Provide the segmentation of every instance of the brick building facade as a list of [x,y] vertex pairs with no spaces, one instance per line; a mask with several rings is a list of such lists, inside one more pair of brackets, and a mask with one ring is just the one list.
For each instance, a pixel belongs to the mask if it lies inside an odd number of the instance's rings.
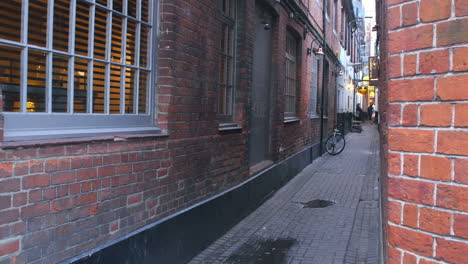
[[[191,1],[172,0],[136,1],[83,1],[55,1],[56,5],[47,5],[47,0],[2,2],[5,18],[0,19],[1,84],[4,107],[3,138],[0,160],[0,263],[55,263],[61,261],[83,263],[97,259],[112,261],[123,257],[134,263],[152,262],[156,259],[170,263],[187,260],[218,236],[319,155],[320,131],[326,136],[336,123],[335,79],[339,68],[336,52],[340,44],[340,26],[335,26],[331,7],[335,4],[353,19],[352,1],[277,1],[219,0]],[[258,108],[253,98],[257,17],[271,35],[269,61],[271,76],[266,82],[268,101],[266,109],[266,149],[258,161],[252,161],[252,150],[258,142],[251,138],[253,114]],[[81,125],[89,115],[97,120],[83,129],[62,128],[60,123],[53,123],[54,129],[48,130],[46,121],[57,116],[68,118]],[[130,120],[123,128],[110,121],[111,127],[100,126],[115,112]],[[54,21],[43,14],[53,14],[68,9],[71,26],[60,33],[60,28],[69,25],[54,15]],[[132,132],[133,116],[155,119]],[[325,56],[316,56],[315,51],[323,41],[323,20],[326,27]],[[66,51],[58,44],[60,37],[69,38],[72,48]],[[68,87],[63,104],[54,97]],[[66,114],[83,113],[83,120],[75,116]],[[119,72],[128,77],[116,81]],[[290,53],[288,43],[296,43]],[[324,75],[324,59],[329,67]],[[88,133],[96,127],[100,133]],[[100,50],[108,51],[101,59]],[[54,115],[56,108],[64,113]],[[55,78],[62,71],[65,77]],[[140,59],[133,59],[138,51]],[[3,71],[5,64],[11,69]]]
[[381,83],[384,87],[378,97],[387,101],[381,111],[385,112],[381,121],[384,166],[383,172],[386,191],[383,195],[386,199],[384,210],[385,218],[387,263],[468,263],[468,190],[467,111],[468,98],[466,80],[468,80],[467,70],[468,18],[468,3],[462,0],[448,1],[436,1],[426,0],[416,1],[388,0],[379,2],[380,22],[379,35],[381,46]]

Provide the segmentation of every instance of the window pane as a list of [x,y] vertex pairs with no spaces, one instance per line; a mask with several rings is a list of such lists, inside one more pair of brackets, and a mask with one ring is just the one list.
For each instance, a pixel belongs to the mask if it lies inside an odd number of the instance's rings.
[[52,112],[66,112],[68,111],[67,107],[68,103],[67,101],[68,95],[68,58],[64,56],[54,55],[53,58],[52,81]]
[[149,22],[150,16],[150,11],[149,0],[141,0],[141,20],[145,22]]
[[105,64],[103,63],[98,62],[94,62],[93,71],[93,112],[96,113],[104,113],[105,107],[104,108],[105,98]]
[[96,0],[96,3],[100,4],[104,6],[107,6],[107,0]]
[[112,34],[111,61],[116,62],[122,62],[122,54],[121,56],[122,50],[122,24],[123,20],[122,17],[114,15],[112,21],[113,19],[112,26]]
[[106,21],[107,15],[106,11],[99,8],[96,8],[95,13],[95,26],[94,47],[94,57],[97,58],[101,59],[105,59],[106,45]]
[[65,51],[68,51],[69,24],[70,2],[69,0],[56,0],[54,6],[54,14],[53,25],[54,23],[53,32],[53,45],[54,49]]
[[110,86],[110,106],[109,110],[111,114],[116,114],[120,113],[120,95],[121,71],[121,67],[116,65],[111,65]]
[[128,12],[128,16],[130,16],[136,18],[137,16],[137,1],[135,0],[128,0],[127,7]]
[[21,11],[22,5],[21,0],[10,0],[8,1],[2,1],[2,6],[0,9],[0,38],[16,41],[20,41],[21,25]]
[[87,105],[87,93],[88,87],[87,89],[88,71],[87,73],[88,67],[88,61],[83,59],[75,59],[75,66],[74,71],[75,69],[74,80],[74,113],[84,113],[88,112]]
[[220,78],[219,83],[222,84],[226,84],[226,60],[227,62],[226,57],[225,55],[221,55],[220,58]]
[[136,41],[136,23],[131,21],[128,21],[127,26],[127,30],[126,51],[126,64],[128,64],[135,65],[136,59],[135,61]]
[[143,26],[142,24],[141,28],[140,55],[140,66],[143,67],[149,67],[148,63],[149,61],[149,46],[148,48],[149,42],[149,37],[150,31],[149,33],[150,28],[147,26]]
[[2,92],[3,98],[3,111],[16,112],[20,111],[20,64],[21,50],[17,48],[2,46],[0,46],[0,87]]
[[31,50],[29,50],[28,59],[28,70],[27,93],[27,112],[45,112],[45,96],[46,74],[46,54],[42,52]]
[[135,70],[130,68],[126,68],[125,87],[125,113],[134,113],[134,96],[136,84],[136,74]]
[[143,114],[147,113],[147,100],[149,81],[149,72],[145,71],[140,71],[139,86],[139,100],[138,113]]
[[47,5],[47,0],[29,0],[29,13],[28,22],[29,20],[28,29],[28,43],[41,46],[46,46],[47,21]]
[[75,36],[75,53],[83,55],[88,55],[89,27],[89,7],[86,3],[78,2],[77,4]]
[[120,0],[113,0],[113,10],[117,11],[122,13],[123,11],[123,4],[122,2],[124,1]]

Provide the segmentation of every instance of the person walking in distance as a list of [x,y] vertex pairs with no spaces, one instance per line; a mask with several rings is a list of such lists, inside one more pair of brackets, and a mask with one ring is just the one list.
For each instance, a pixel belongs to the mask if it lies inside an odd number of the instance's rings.
[[356,106],[356,116],[357,120],[362,121],[362,109],[360,105],[360,104],[359,102]]
[[367,111],[368,109],[368,114],[369,120],[372,120],[373,110],[374,112],[373,103],[371,103],[368,108]]

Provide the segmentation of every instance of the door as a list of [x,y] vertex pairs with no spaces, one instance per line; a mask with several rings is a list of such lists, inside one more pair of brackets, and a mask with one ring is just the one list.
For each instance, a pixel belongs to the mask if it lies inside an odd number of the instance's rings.
[[263,161],[270,159],[270,98],[271,74],[272,52],[272,32],[271,28],[272,22],[272,14],[262,6],[257,4],[256,7],[255,30],[255,36],[253,60],[253,78],[251,104],[251,128],[249,140],[249,155],[250,167]]

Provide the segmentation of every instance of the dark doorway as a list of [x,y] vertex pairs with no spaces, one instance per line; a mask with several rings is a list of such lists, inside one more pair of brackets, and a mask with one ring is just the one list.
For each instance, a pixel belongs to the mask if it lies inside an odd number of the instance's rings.
[[272,29],[271,31],[273,16],[263,5],[256,4],[255,33],[253,64],[253,79],[251,105],[251,128],[249,142],[249,156],[250,166],[252,166],[266,160],[270,160],[270,97],[271,75],[272,53]]

